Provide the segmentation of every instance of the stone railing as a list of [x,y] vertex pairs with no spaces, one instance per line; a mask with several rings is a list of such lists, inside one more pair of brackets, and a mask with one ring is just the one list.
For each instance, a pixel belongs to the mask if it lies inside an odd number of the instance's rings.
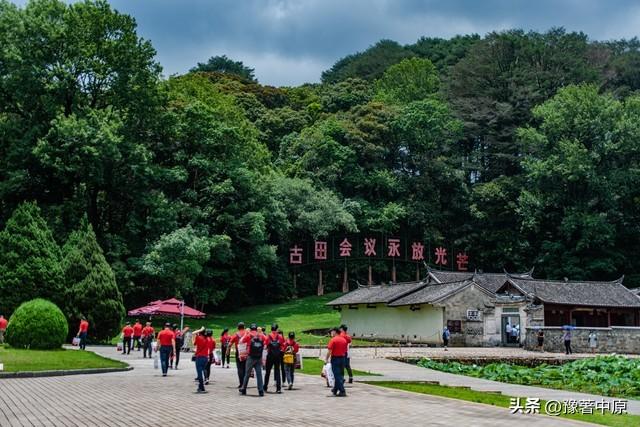
[[[613,326],[608,328],[592,328],[578,327],[572,330],[572,336],[571,347],[574,352],[580,352],[584,353],[591,352],[588,342],[588,336],[592,330],[597,334],[598,341],[595,353],[617,353],[640,354],[640,327],[633,327]],[[526,332],[525,344],[525,348],[529,350],[537,350],[537,334],[540,329],[544,330],[544,350],[554,352],[564,352],[563,327],[552,327],[546,326],[538,329],[528,328]]]

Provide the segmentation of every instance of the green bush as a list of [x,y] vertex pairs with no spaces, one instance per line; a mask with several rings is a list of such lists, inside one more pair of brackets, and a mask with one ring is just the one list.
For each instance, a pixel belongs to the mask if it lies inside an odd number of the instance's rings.
[[65,341],[68,333],[68,327],[66,319],[63,313],[55,304],[43,299],[35,299],[21,304],[10,317],[6,333],[6,341],[15,348],[48,349],[53,349],[60,348]]

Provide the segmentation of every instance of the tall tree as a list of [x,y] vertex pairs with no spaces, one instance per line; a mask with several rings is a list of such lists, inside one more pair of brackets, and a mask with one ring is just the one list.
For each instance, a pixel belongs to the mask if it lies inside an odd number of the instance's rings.
[[52,233],[42,216],[39,207],[34,203],[28,202],[19,205],[7,222],[3,231],[0,232],[0,295],[0,311],[6,315],[12,313],[21,303],[36,298],[44,298],[59,304],[64,300],[63,293],[65,281],[60,262],[61,258],[60,249],[53,237]]
[[213,56],[205,63],[198,63],[197,66],[190,69],[190,72],[217,72],[231,74],[238,76],[250,82],[257,82],[254,73],[254,69],[244,65],[242,61],[234,61],[225,55],[220,56]]
[[376,81],[376,87],[377,91],[376,98],[385,102],[392,103],[404,104],[425,99],[433,95],[437,92],[439,84],[438,76],[434,66],[428,59],[414,58],[409,58],[389,67],[380,79]]
[[640,100],[635,97],[622,102],[616,101],[609,95],[600,95],[596,86],[583,85],[564,88],[554,97],[533,110],[540,126],[521,129],[519,135],[529,155],[523,161],[527,181],[521,192],[519,212],[522,216],[524,229],[536,245],[537,263],[541,271],[550,275],[577,278],[612,278],[626,270],[633,270],[638,263],[634,254],[638,247],[638,242],[630,237],[640,234],[637,221],[638,213],[640,150],[637,143],[639,136]]
[[125,313],[122,297],[115,280],[115,276],[110,266],[107,262],[91,226],[85,216],[78,229],[71,233],[63,248],[63,254],[62,265],[67,286],[65,293],[65,311],[72,328],[84,315],[90,324],[89,336],[100,341],[108,341],[119,332],[122,319]]

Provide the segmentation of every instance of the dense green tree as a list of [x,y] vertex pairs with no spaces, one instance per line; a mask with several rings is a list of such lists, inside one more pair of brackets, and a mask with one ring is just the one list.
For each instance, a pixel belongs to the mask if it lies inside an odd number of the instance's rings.
[[580,278],[613,277],[626,266],[630,267],[638,263],[628,250],[637,247],[637,242],[630,242],[629,236],[638,235],[637,208],[631,200],[638,200],[640,150],[638,146],[640,110],[639,98],[630,98],[624,102],[615,101],[610,95],[600,95],[596,86],[582,85],[563,88],[555,97],[534,109],[534,115],[540,122],[539,127],[520,129],[519,135],[529,154],[522,162],[527,176],[520,197],[520,213],[523,219],[523,228],[532,235],[537,236],[536,261],[542,271],[550,275]]
[[196,67],[192,68],[189,72],[216,72],[235,75],[251,82],[257,82],[254,73],[254,69],[244,65],[242,61],[234,61],[225,55],[220,56],[213,56],[205,63],[198,63]]
[[23,302],[36,298],[43,298],[60,303],[64,300],[63,293],[65,283],[61,263],[61,256],[60,249],[53,237],[52,233],[42,216],[39,207],[34,203],[28,202],[20,205],[13,213],[0,233],[0,295],[0,312],[10,314]]
[[71,233],[63,248],[62,266],[67,284],[65,291],[65,311],[72,331],[83,316],[88,320],[91,326],[89,330],[89,337],[101,341],[108,341],[119,332],[125,312],[122,297],[115,280],[115,276],[110,266],[107,262],[91,226],[85,217],[81,222],[79,229]]
[[449,39],[422,37],[414,44],[405,46],[419,57],[429,59],[435,66],[440,73],[445,76],[448,74],[449,68],[466,56],[471,46],[480,40],[480,36],[476,34],[471,35],[455,36]]
[[376,81],[376,98],[382,101],[390,103],[405,104],[414,101],[419,101],[434,95],[438,89],[439,81],[437,73],[433,64],[428,59],[414,58],[408,58],[388,68],[380,79]]
[[322,73],[322,83],[334,83],[345,80],[349,78],[358,78],[366,80],[373,80],[381,77],[385,70],[390,66],[399,62],[403,59],[414,56],[410,51],[396,42],[391,40],[382,40],[371,46],[365,51],[349,55],[339,60],[329,69]]

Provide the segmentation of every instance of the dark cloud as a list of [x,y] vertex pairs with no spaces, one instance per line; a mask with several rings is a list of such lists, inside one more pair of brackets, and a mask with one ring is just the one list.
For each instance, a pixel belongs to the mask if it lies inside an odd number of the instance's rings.
[[321,71],[329,67],[339,58],[364,49],[382,38],[389,38],[404,43],[412,43],[421,36],[450,37],[457,34],[482,33],[514,27],[542,31],[559,26],[587,33],[593,39],[631,38],[635,36],[640,22],[640,4],[632,0],[468,0],[462,1],[402,0],[120,0],[110,0],[115,8],[136,18],[142,36],[152,41],[166,74],[181,73],[211,56],[225,54],[254,67],[260,82],[277,85],[294,85],[310,81],[318,81]]

